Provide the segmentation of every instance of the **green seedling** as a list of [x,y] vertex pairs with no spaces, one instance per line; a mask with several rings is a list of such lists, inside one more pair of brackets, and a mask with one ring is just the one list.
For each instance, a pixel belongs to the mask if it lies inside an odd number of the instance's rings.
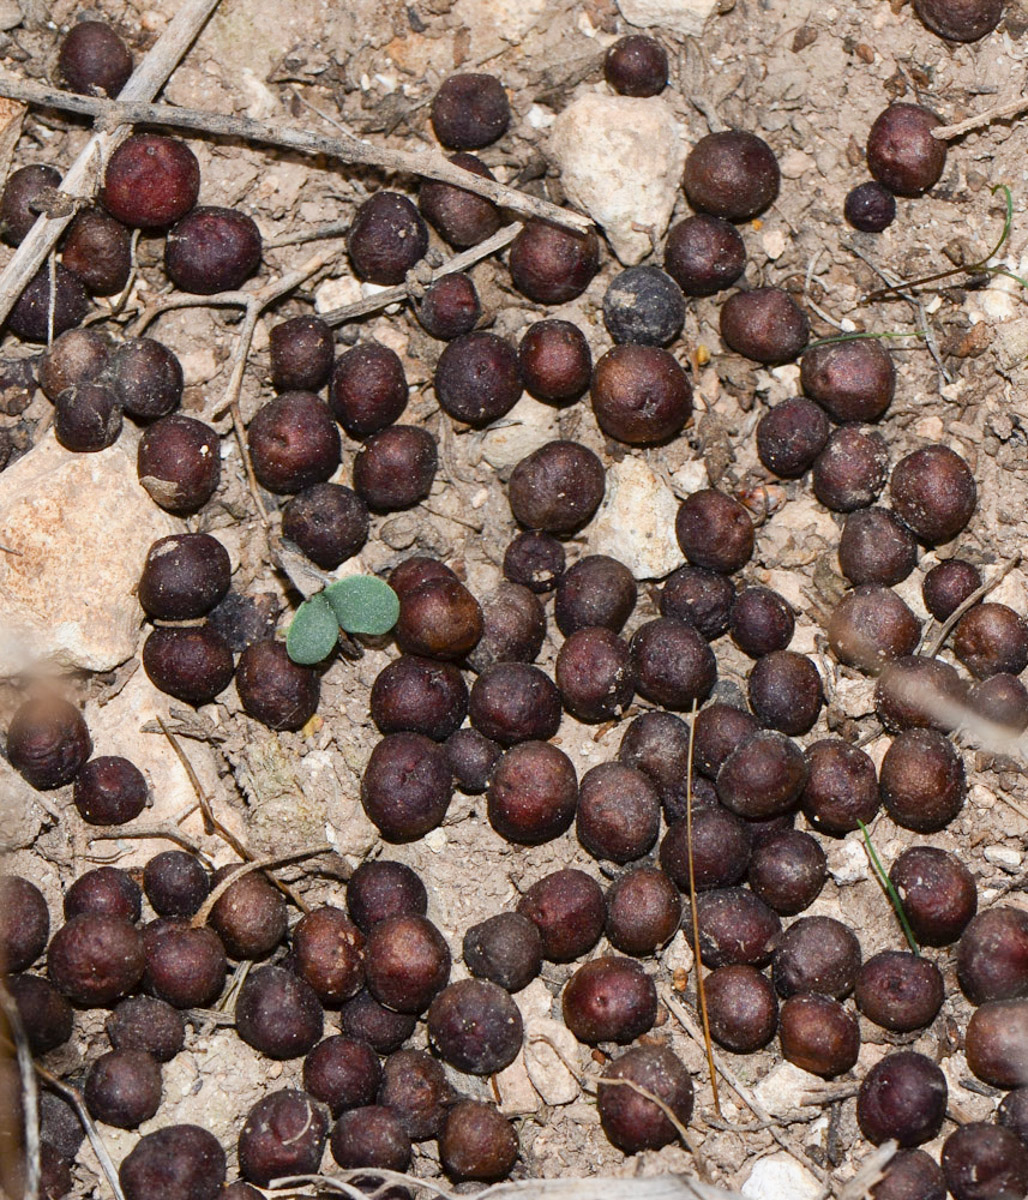
[[858,819],[858,825],[862,833],[870,863],[878,881],[887,895],[901,925],[907,941],[914,955],[920,955],[920,949],[909,922],[900,897],[894,885],[885,870],[874,847],[867,826]]
[[378,637],[393,628],[399,616],[399,599],[389,585],[374,576],[351,576],[334,582],[311,596],[300,605],[287,634],[286,647],[290,658],[300,665],[313,665],[324,660],[336,646],[341,632]]

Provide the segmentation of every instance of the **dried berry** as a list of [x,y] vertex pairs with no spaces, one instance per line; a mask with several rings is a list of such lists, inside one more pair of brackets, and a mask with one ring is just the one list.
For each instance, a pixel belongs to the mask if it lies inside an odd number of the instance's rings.
[[19,245],[32,228],[43,210],[46,193],[61,187],[61,174],[54,167],[43,164],[33,164],[19,168],[12,172],[5,183],[0,201],[0,227],[4,241],[11,245]]
[[[419,188],[419,207],[423,216],[437,231],[446,242],[458,249],[465,249],[478,244],[497,232],[501,223],[500,211],[491,201],[484,197],[452,185],[425,178]],[[482,178],[494,179],[492,172],[475,156],[469,153],[458,153],[450,158],[449,162]]]
[[872,180],[856,186],[847,193],[844,203],[844,215],[847,222],[854,228],[862,232],[879,233],[891,225],[896,215],[896,204],[894,195],[880,183]]
[[446,660],[461,660],[472,650],[481,637],[484,625],[482,610],[474,596],[454,578],[428,579],[414,588],[400,590],[400,613],[394,632],[397,644],[407,653]]
[[173,224],[182,218],[194,207],[199,193],[200,171],[196,157],[183,141],[151,134],[137,134],[124,141],[108,159],[100,196],[101,202],[110,214],[125,225],[147,229],[159,229]]
[[1003,15],[1004,7],[1003,0],[914,0],[914,9],[927,28],[945,39],[958,42],[972,42],[981,39],[997,27]]
[[438,826],[444,818],[452,796],[452,779],[445,751],[428,737],[417,733],[395,733],[384,737],[376,746],[366,767],[361,787],[361,802],[368,816],[388,841],[414,841]]
[[[751,714],[731,704],[715,701],[704,706],[694,719],[694,764],[696,769],[709,779],[716,779],[722,765],[733,752],[759,730],[759,724]],[[685,744],[683,760],[677,773],[684,774],[687,769],[689,744]]]
[[562,1010],[565,1023],[578,1040],[590,1044],[611,1041],[626,1044],[652,1029],[657,1014],[657,994],[652,980],[635,960],[613,956],[605,956],[586,963],[575,972],[565,987],[562,998]]
[[141,917],[142,893],[139,886],[129,873],[118,868],[110,867],[100,867],[86,872],[78,877],[65,894],[63,907],[66,920],[85,912],[103,913],[124,918],[134,923]]
[[143,1050],[117,1049],[100,1056],[91,1066],[85,1081],[84,1098],[90,1114],[97,1120],[121,1129],[133,1129],[156,1114],[162,1097],[162,1084],[160,1067],[154,1058]]
[[341,1115],[332,1130],[330,1145],[333,1158],[345,1171],[363,1167],[374,1167],[396,1171],[406,1171],[411,1155],[411,1143],[398,1115],[390,1109],[373,1103],[352,1110]]
[[493,333],[471,332],[455,339],[446,346],[437,362],[433,382],[439,405],[454,419],[476,427],[482,427],[506,415],[521,397],[522,383],[517,351],[509,342]]
[[887,1056],[874,1065],[862,1081],[857,1099],[857,1118],[862,1134],[875,1145],[894,1138],[902,1147],[911,1147],[931,1140],[938,1134],[945,1116],[948,1094],[946,1079],[940,1067],[923,1055],[910,1051],[901,1051]]
[[435,995],[447,984],[452,958],[445,940],[434,924],[421,915],[407,915],[387,919],[373,926],[368,934],[365,955],[365,970],[368,990],[379,1002],[400,1012],[418,1014],[426,1011]]
[[7,329],[24,341],[46,343],[50,341],[52,312],[52,334],[56,336],[80,324],[89,309],[89,297],[80,279],[61,264],[57,264],[55,272],[55,288],[51,304],[50,272],[44,267],[33,277],[20,294],[7,319]]
[[468,659],[470,667],[481,674],[496,664],[509,662],[532,663],[540,654],[546,631],[546,620],[542,604],[529,589],[511,583],[501,583],[482,605],[484,627],[482,637]]
[[232,654],[223,638],[208,626],[196,627],[160,627],[151,632],[143,647],[142,660],[147,676],[158,690],[197,707],[213,701],[231,682],[234,669]]
[[131,271],[131,239],[128,229],[117,220],[98,209],[87,208],[77,213],[67,231],[61,249],[62,264],[79,278],[92,295],[107,296],[121,292],[128,282]]
[[858,829],[858,822],[870,823],[877,811],[880,803],[877,775],[873,761],[864,751],[839,739],[831,738],[818,741],[807,748],[808,780],[801,797],[801,804],[807,817],[816,828],[831,834],[840,835]]
[[7,732],[6,754],[11,765],[34,787],[40,790],[48,790],[63,786],[75,778],[92,751],[92,743],[86,723],[79,710],[69,702],[56,697],[44,696],[26,700],[16,711]]
[[318,392],[328,380],[333,365],[334,341],[331,328],[318,317],[305,315],[292,318],[272,327],[269,334],[269,346],[272,384],[277,392],[302,391]]
[[66,389],[58,395],[54,403],[54,429],[57,440],[66,449],[76,452],[97,452],[110,446],[118,439],[122,426],[122,411],[112,390],[104,384],[80,383]]
[[177,408],[181,401],[184,382],[182,367],[176,355],[160,342],[146,338],[134,338],[121,343],[113,353],[108,371],[109,384],[117,401],[125,411],[138,420],[149,421],[167,416]]
[[370,709],[373,720],[383,734],[402,732],[419,733],[438,741],[444,741],[462,725],[468,706],[468,691],[460,672],[454,665],[412,655],[404,655],[380,671],[371,690]]
[[909,655],[886,664],[879,677],[875,692],[876,712],[885,727],[894,732],[916,727],[933,728],[948,733],[955,727],[966,700],[966,684],[949,664],[929,657]]
[[178,1008],[208,1007],[216,1001],[223,989],[227,972],[225,950],[217,935],[207,927],[193,929],[184,921],[162,919],[149,924],[144,931],[144,947],[146,958],[145,986],[157,997]]
[[445,147],[456,150],[472,150],[484,147],[497,140],[506,131],[510,118],[510,106],[502,84],[494,75],[466,73],[453,75],[443,81],[432,102],[430,116],[434,134]]
[[780,594],[766,587],[753,586],[744,588],[733,600],[730,612],[730,627],[733,641],[750,657],[757,659],[785,649],[792,639],[795,627],[794,610]]
[[753,893],[741,887],[731,887],[698,893],[695,900],[696,912],[699,925],[701,957],[703,964],[713,969],[725,965],[740,964],[761,967],[768,963],[781,936],[782,925],[779,916]]
[[379,1054],[389,1054],[399,1049],[413,1033],[417,1023],[416,1016],[394,1011],[375,1000],[367,990],[363,990],[343,1005],[340,1011],[340,1026],[342,1033],[349,1037],[365,1041]]
[[957,947],[957,976],[963,991],[974,1004],[1016,998],[1028,994],[1028,911],[1002,905],[975,915],[964,930]]
[[978,569],[966,561],[954,558],[943,561],[926,573],[922,585],[922,594],[926,607],[936,620],[945,621],[982,586],[982,578]]
[[871,584],[892,585],[902,582],[913,570],[917,561],[917,547],[913,536],[903,523],[889,510],[878,507],[867,507],[852,513],[846,519],[840,539],[838,553],[840,570],[852,585]]
[[238,1139],[238,1157],[240,1171],[244,1178],[264,1188],[274,1179],[318,1172],[328,1131],[328,1121],[320,1105],[307,1093],[292,1087],[271,1092],[254,1104],[247,1115]]
[[829,1078],[845,1073],[856,1065],[860,1043],[859,1024],[838,1001],[820,995],[798,995],[787,999],[780,1010],[779,1035],[784,1059],[805,1070]]
[[692,389],[686,374],[669,352],[654,345],[624,344],[609,351],[596,363],[591,388],[591,401],[597,421],[604,433],[618,441],[631,445],[651,445],[667,441],[679,434],[692,413]]
[[490,1075],[502,1070],[513,1062],[522,1047],[523,1027],[520,1011],[507,990],[495,983],[480,979],[467,979],[451,984],[435,997],[427,1013],[428,1043],[444,1061],[458,1070],[475,1075]]
[[96,382],[108,368],[111,352],[110,340],[97,330],[92,328],[69,330],[55,339],[53,343],[40,357],[37,370],[40,387],[51,401],[55,401],[60,394],[68,388],[79,383]]
[[329,403],[333,416],[351,437],[362,437],[379,432],[397,421],[405,409],[408,398],[408,386],[402,362],[394,350],[373,342],[349,349],[338,358],[332,371],[329,392]]
[[890,878],[900,894],[908,920],[919,943],[935,946],[949,944],[957,940],[977,910],[977,890],[974,878],[961,860],[945,850],[927,846],[914,846],[904,851],[896,860],[890,872]]
[[801,385],[805,394],[819,403],[836,423],[876,421],[888,408],[895,390],[895,370],[890,354],[876,339],[863,339],[818,345],[808,350],[801,359]]
[[184,1047],[185,1025],[181,1014],[166,1001],[152,997],[139,996],[125,999],[118,1004],[106,1023],[107,1034],[116,1049],[144,1050],[159,1062],[170,1061]]
[[338,484],[320,483],[306,489],[290,499],[283,510],[282,535],[293,542],[316,565],[327,571],[331,571],[359,552],[367,541],[369,522],[367,505],[354,491]]
[[1008,673],[998,673],[973,685],[968,698],[969,706],[981,717],[1001,726],[1006,730],[1022,734],[1028,726],[1028,691],[1018,678]]
[[722,808],[694,812],[691,821],[684,816],[670,823],[660,847],[660,863],[662,868],[683,892],[691,891],[695,880],[696,891],[728,887],[738,882],[745,876],[751,853],[751,838],[744,821]]
[[217,433],[210,426],[186,416],[173,414],[156,422],[145,431],[138,447],[137,472],[141,484],[160,507],[178,515],[186,515],[197,511],[212,497],[220,481],[220,445]]
[[66,922],[53,937],[47,954],[47,969],[51,981],[73,1004],[83,1007],[105,1007],[133,990],[142,978],[144,966],[144,953],[141,936],[127,919],[99,913],[84,913]]
[[542,965],[542,941],[538,928],[530,919],[520,913],[506,912],[489,918],[469,928],[464,936],[462,953],[465,964],[475,977],[487,980],[511,992],[520,991],[538,975]]
[[558,585],[554,609],[555,620],[562,634],[567,638],[581,628],[605,627],[616,633],[620,632],[635,607],[638,591],[636,583],[629,569],[616,560],[603,555],[589,555],[581,559],[565,572]]
[[323,1012],[313,989],[302,979],[282,967],[266,966],[248,974],[240,989],[235,1009],[236,1030],[241,1038],[255,1049],[273,1059],[287,1059],[305,1056],[322,1037]]
[[921,832],[933,832],[943,828],[957,816],[963,806],[966,790],[963,761],[948,739],[936,730],[916,728],[899,733],[887,751],[880,768],[880,788],[883,805],[894,821],[901,826]]
[[17,1008],[22,1027],[33,1055],[40,1056],[68,1042],[73,1030],[73,1011],[71,1006],[49,981],[41,977],[27,974],[17,974],[5,977],[5,985]]
[[529,299],[541,304],[562,304],[582,294],[599,268],[599,243],[595,233],[582,234],[532,218],[526,222],[512,244],[509,255],[508,264],[514,286]]
[[1001,673],[1017,676],[1028,666],[1028,625],[1021,616],[1005,605],[991,602],[976,605],[961,617],[953,631],[953,647],[956,657],[980,680]]
[[808,779],[808,767],[801,750],[788,738],[777,732],[759,732],[744,740],[726,757],[717,773],[716,784],[719,800],[731,811],[748,820],[761,820],[785,814],[795,807]]
[[247,429],[247,442],[256,477],[262,486],[275,493],[296,493],[314,484],[327,481],[340,463],[341,446],[339,434],[326,405],[312,392],[291,392],[274,399],[258,410]]
[[975,1075],[991,1086],[1005,1088],[1021,1085],[1025,1078],[1024,1048],[1028,1043],[1028,999],[992,1000],[983,1004],[974,1012],[966,1030],[965,1049],[968,1065]]
[[603,930],[605,918],[605,907],[603,893],[596,881],[580,870],[568,868],[550,874],[531,886],[523,895],[517,907],[518,912],[532,920],[541,933],[543,957],[551,962],[571,962],[587,953],[596,945]]
[[447,1080],[441,1064],[427,1053],[419,1050],[401,1050],[390,1056],[384,1064],[383,1082],[379,1092],[379,1103],[394,1111],[409,1138],[420,1141],[439,1136],[446,1119],[446,1114],[456,1099],[453,1089]]
[[754,361],[770,364],[790,362],[801,354],[809,338],[809,322],[807,316],[788,293],[778,288],[767,287],[734,293],[722,306],[720,316],[720,335],[728,348]]
[[332,1036],[319,1043],[305,1058],[303,1070],[304,1088],[316,1099],[328,1105],[333,1117],[339,1117],[343,1112],[374,1103],[382,1078],[381,1064],[373,1048],[366,1042],[341,1036]]
[[920,540],[932,544],[949,541],[963,529],[973,514],[977,498],[976,484],[966,461],[946,446],[932,445],[907,456],[895,466],[890,481],[890,494],[895,512]]
[[942,974],[937,966],[923,957],[905,952],[885,951],[871,957],[858,971],[854,991],[857,1007],[868,1019],[893,1032],[909,1032],[928,1027],[938,1014],[944,1000],[944,986]]
[[801,917],[792,924],[782,937],[775,951],[773,961],[773,979],[776,991],[782,997],[811,992],[842,999],[852,990],[861,964],[861,951],[858,939],[849,927],[832,918],[820,916]]
[[809,469],[825,447],[829,436],[829,421],[821,407],[805,397],[797,397],[778,404],[759,420],[756,431],[758,455],[762,464],[773,473],[786,478],[799,477]]
[[678,929],[681,917],[681,900],[677,890],[664,872],[653,867],[641,866],[623,875],[610,888],[607,897],[606,935],[612,946],[623,953],[639,957],[650,956],[670,940]]
[[359,279],[381,285],[394,285],[402,283],[407,273],[424,255],[428,247],[428,230],[413,203],[406,196],[390,191],[378,191],[359,206],[348,231],[347,246],[354,272]]
[[678,569],[668,577],[660,594],[660,611],[663,616],[677,618],[694,626],[707,641],[712,641],[728,630],[735,599],[735,590],[731,582],[722,575],[697,567],[684,566]]
[[[237,959],[258,959],[270,954],[285,936],[287,925],[287,910],[284,896],[260,872],[246,871],[222,892],[210,911],[209,921],[230,956]],[[237,865],[219,868],[213,883],[218,886],[238,870]]]
[[948,1136],[942,1147],[941,1163],[947,1187],[955,1200],[1003,1200],[1023,1196],[1028,1190],[1028,1150],[1011,1131],[982,1123],[964,1124]]
[[604,76],[608,84],[619,94],[634,97],[644,97],[657,96],[668,84],[668,54],[656,39],[637,34],[622,37],[609,48],[604,59]]
[[[684,1065],[671,1050],[664,1046],[646,1045],[632,1048],[614,1060],[605,1068],[598,1090],[597,1102],[602,1128],[612,1144],[626,1154],[633,1154],[648,1149],[658,1149],[673,1142],[678,1135],[675,1127],[667,1117],[666,1110],[670,1110],[681,1125],[687,1125],[692,1115],[694,1092],[692,1081]],[[611,1081],[629,1080],[644,1092]],[[662,1107],[647,1097],[643,1092],[660,1098]]]
[[143,875],[143,883],[147,898],[155,912],[161,917],[189,917],[195,914],[210,892],[211,884],[209,875],[198,859],[193,855],[181,850],[170,850],[155,855],[146,864]]
[[515,1164],[519,1149],[519,1140],[512,1123],[490,1104],[473,1100],[462,1100],[449,1109],[439,1140],[440,1161],[448,1175],[459,1180],[497,1181],[506,1177]]
[[705,981],[706,1000],[711,1035],[718,1044],[736,1054],[748,1054],[765,1047],[774,1035],[778,1022],[778,1003],[774,989],[764,975],[754,967],[746,965],[727,965],[712,971]]
[[741,131],[725,131],[704,136],[695,146],[686,159],[683,186],[690,204],[697,210],[733,221],[744,221],[756,216],[770,206],[777,197],[780,183],[780,172],[774,153],[766,142],[752,133]]
[[523,741],[507,750],[495,767],[490,778],[487,796],[488,819],[494,830],[507,840],[519,844],[534,845],[553,840],[568,829],[574,819],[578,796],[577,780],[573,765],[565,753],[546,741]]
[[850,512],[872,504],[885,485],[888,475],[888,455],[884,439],[878,432],[853,425],[845,425],[834,430],[812,467],[812,486],[817,499],[830,510],[841,512]]
[[556,682],[565,708],[581,722],[599,722],[618,717],[627,709],[634,693],[634,678],[628,644],[607,628],[586,628],[575,631],[565,642],[558,655],[555,672]]
[[670,275],[653,266],[635,266],[623,271],[612,280],[603,298],[603,318],[608,331],[616,343],[631,343],[649,346],[667,346],[682,332],[685,316],[685,303],[681,288]]
[[63,80],[71,91],[88,95],[105,94],[112,98],[117,96],[132,73],[132,57],[123,40],[113,28],[105,22],[84,20],[74,25],[62,41],[58,57],[58,70]]
[[353,479],[356,492],[374,512],[390,512],[409,508],[428,497],[439,462],[435,438],[426,430],[415,426],[394,425],[367,439],[354,462]]
[[816,839],[807,833],[795,830],[785,830],[771,835],[754,849],[748,868],[747,880],[751,889],[774,910],[782,915],[792,915],[806,909],[819,895],[827,875],[827,861],[825,853]]
[[690,625],[674,618],[660,617],[641,625],[631,639],[630,648],[637,692],[646,699],[667,708],[684,710],[706,698],[717,680],[717,664],[714,654],[700,633]]
[[876,674],[889,660],[913,654],[919,642],[921,623],[900,597],[889,588],[869,584],[859,586],[845,596],[830,617],[827,632],[830,647],[840,662]]
[[895,103],[881,113],[874,122],[868,136],[866,151],[868,168],[878,182],[897,195],[908,197],[918,197],[937,183],[945,167],[947,147],[946,142],[932,137],[932,130],[943,124],[935,114],[917,104]]
[[535,322],[528,328],[519,346],[519,363],[525,389],[537,399],[556,404],[569,403],[579,398],[589,386],[592,376],[592,356],[586,337],[576,325],[566,321],[553,319]]
[[576,823],[577,836],[583,847],[598,858],[619,862],[627,862],[645,855],[655,844],[660,825],[660,803],[656,788],[642,771],[611,761],[592,768],[582,777]]
[[591,519],[603,499],[605,488],[605,471],[598,457],[586,447],[571,441],[551,441],[525,457],[515,466],[508,485],[509,502],[515,519],[528,528],[564,535],[577,531]]
[[746,258],[744,241],[733,226],[721,218],[701,213],[677,223],[669,232],[665,249],[664,268],[687,296],[709,296],[729,287],[739,279],[744,271]]
[[122,1162],[119,1171],[119,1179],[127,1200],[149,1200],[158,1195],[164,1200],[216,1200],[225,1181],[226,1171],[225,1154],[214,1135],[195,1125],[179,1124],[168,1126],[141,1138]]
[[753,523],[745,507],[732,497],[715,489],[704,489],[689,495],[680,507],[676,519],[676,537],[689,564],[727,574],[737,571],[749,561],[753,553],[754,539]]
[[201,206],[194,209],[173,226],[167,235],[164,265],[169,279],[182,291],[205,295],[236,289],[256,272],[261,263],[262,247],[260,232],[252,218],[238,210],[213,206]]
[[240,657],[236,674],[236,686],[243,709],[251,717],[275,730],[298,730],[304,727],[317,710],[319,695],[319,679],[315,670],[295,664],[289,657],[284,643],[268,640],[250,645]]
[[264,592],[253,595],[242,594],[230,591],[222,602],[209,614],[207,624],[223,637],[233,652],[238,653],[257,643],[271,639],[274,635],[282,605],[278,593]]
[[179,621],[203,616],[222,600],[230,587],[231,567],[228,553],[217,539],[205,533],[186,533],[158,539],[148,551],[137,592],[141,604],[147,615],[158,620]]
[[796,736],[808,732],[817,721],[824,699],[820,675],[812,660],[808,657],[788,650],[779,650],[763,656],[754,663],[748,679],[748,696],[750,705],[761,724],[792,736]]
[[440,340],[448,341],[472,331],[482,315],[482,310],[477,291],[469,276],[458,273],[451,273],[442,277],[427,287],[416,309],[416,316],[419,323],[429,335]]
[[347,906],[350,918],[365,935],[378,923],[395,916],[424,915],[427,910],[427,894],[424,883],[411,868],[401,863],[379,859],[361,863],[350,879],[347,889]]
[[336,1006],[358,993],[364,982],[363,959],[364,936],[341,910],[330,905],[325,905],[306,913],[293,931],[293,950],[297,973],[309,983],[323,1004]]

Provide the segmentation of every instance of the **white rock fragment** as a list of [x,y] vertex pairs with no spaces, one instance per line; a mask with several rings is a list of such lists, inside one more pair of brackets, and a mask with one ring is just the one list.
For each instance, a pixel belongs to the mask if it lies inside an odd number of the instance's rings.
[[1012,847],[1000,846],[990,846],[985,849],[984,856],[988,862],[1006,871],[1015,872],[1021,867],[1022,855]]
[[315,308],[318,315],[356,302],[362,299],[360,283],[351,276],[336,278],[329,278],[319,284],[315,291]]
[[[802,1107],[806,1093],[823,1086],[823,1080],[818,1076],[808,1072],[787,1061],[783,1061],[768,1074],[754,1089],[755,1096],[772,1117],[783,1117]],[[759,1192],[750,1191],[747,1195],[764,1195]]]
[[683,464],[672,476],[672,481],[676,488],[684,495],[690,495],[709,486],[709,481],[705,463],[700,459],[694,459]]
[[39,802],[39,793],[16,772],[5,759],[0,758],[0,852],[7,852],[31,846],[40,831],[45,813]]
[[505,418],[482,434],[482,456],[496,470],[501,472],[510,470],[523,458],[548,442],[560,438],[557,411],[551,406],[545,405],[524,393],[518,402]]
[[526,1067],[531,1082],[542,1098],[548,1105],[561,1105],[571,1103],[579,1094],[579,1085],[575,1076],[565,1063],[578,1064],[580,1048],[576,1039],[563,1023],[551,1018],[535,1018],[526,1023],[524,1053]]
[[795,1159],[783,1152],[760,1159],[754,1166],[748,1178],[741,1188],[741,1194],[754,1200],[814,1200],[823,1195],[823,1190],[818,1180]]
[[147,550],[155,539],[180,530],[181,524],[155,505],[137,481],[135,464],[119,444],[98,453],[72,454],[60,447],[50,432],[31,451],[0,475],[0,541],[8,550],[0,555],[0,594],[3,598],[3,616],[0,622],[0,678],[26,670],[33,662],[49,662],[61,668],[101,672],[113,669],[136,652],[143,615],[134,591]]
[[618,0],[617,6],[626,21],[638,27],[662,27],[685,36],[699,36],[703,31],[707,20],[717,7],[717,0]]
[[529,1076],[523,1050],[508,1067],[494,1076],[494,1080],[499,1098],[499,1110],[506,1116],[526,1115],[536,1112],[541,1106],[540,1098],[533,1085]]
[[570,200],[587,212],[602,228],[618,258],[626,265],[635,265],[652,252],[654,242],[666,231],[676,199],[687,150],[679,127],[668,105],[660,97],[636,98],[588,93],[578,98],[561,113],[554,124],[549,144],[552,156],[560,168],[562,183]]
[[684,563],[684,559],[675,535],[675,524],[678,502],[673,492],[642,459],[627,457],[608,469],[606,495],[590,527],[591,553],[608,555],[624,563],[638,580],[663,577]]
[[694,954],[685,930],[680,929],[661,954],[661,964],[664,970],[672,975],[677,971],[691,972],[694,965]]
[[866,854],[859,834],[848,836],[842,843],[837,842],[830,847],[827,857],[828,870],[837,884],[841,885],[857,883],[870,877],[870,873]]
[[761,245],[770,260],[775,261],[784,253],[788,243],[785,233],[779,229],[766,231],[762,236]]

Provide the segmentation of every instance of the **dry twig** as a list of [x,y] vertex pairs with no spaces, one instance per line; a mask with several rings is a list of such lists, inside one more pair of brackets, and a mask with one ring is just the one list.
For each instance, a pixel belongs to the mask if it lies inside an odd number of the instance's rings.
[[37,1063],[35,1067],[36,1073],[47,1085],[50,1089],[63,1096],[74,1108],[82,1124],[105,1177],[110,1186],[116,1200],[126,1200],[120,1184],[117,1170],[89,1112],[79,1091],[57,1077]]
[[933,658],[937,656],[952,630],[965,613],[992,592],[1021,560],[1021,554],[1017,553],[1005,561],[998,572],[958,606],[938,631],[926,652],[927,657]]
[[192,927],[196,928],[206,924],[213,908],[224,892],[241,878],[245,874],[257,870],[264,871],[273,883],[275,878],[268,873],[270,868],[298,860],[332,852],[333,848],[330,844],[324,843],[305,850],[299,850],[252,860],[234,870],[211,891],[201,907],[191,920]]
[[985,126],[995,121],[1018,115],[1028,109],[1028,95],[1023,95],[987,110],[982,113],[953,124],[940,126],[930,131],[933,137],[940,140],[950,140],[971,131]]
[[[23,1196],[21,1200],[38,1200],[40,1189],[41,1173],[38,1092],[31,1050],[18,1007],[8,990],[4,982],[0,979],[0,1007],[14,1043],[13,1047],[20,1080],[22,1118],[24,1125],[25,1159],[26,1166]],[[4,1114],[4,1120],[16,1120],[14,1112]]]

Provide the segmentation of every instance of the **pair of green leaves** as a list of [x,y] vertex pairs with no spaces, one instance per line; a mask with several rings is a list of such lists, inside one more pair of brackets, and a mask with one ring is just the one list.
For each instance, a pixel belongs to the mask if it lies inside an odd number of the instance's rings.
[[299,608],[289,629],[286,640],[287,652],[292,661],[302,665],[314,665],[327,657],[337,644],[340,629],[348,633],[377,636],[387,633],[395,624],[399,615],[399,599],[389,585],[374,576],[354,575],[335,581],[303,602]]

